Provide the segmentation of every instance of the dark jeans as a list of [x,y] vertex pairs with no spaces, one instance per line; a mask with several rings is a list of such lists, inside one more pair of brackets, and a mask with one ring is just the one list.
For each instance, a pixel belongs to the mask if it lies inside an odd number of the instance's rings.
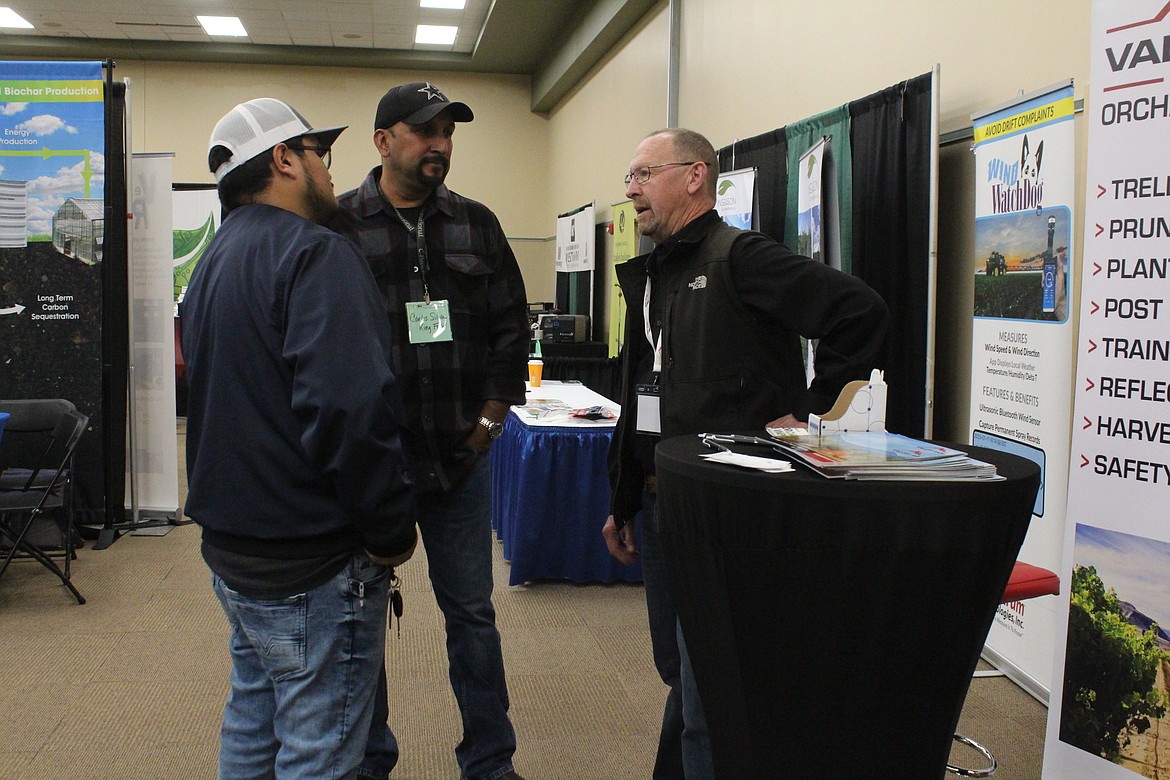
[[[420,493],[417,497],[421,537],[425,548],[433,591],[445,619],[450,680],[462,717],[463,737],[454,752],[464,778],[471,780],[492,780],[510,771],[517,740],[508,715],[509,704],[500,639],[491,598],[493,587],[492,564],[491,487],[488,458],[482,455],[470,475],[449,493]],[[372,777],[385,777],[397,760],[398,752],[393,734],[385,724],[386,692],[384,676],[375,701],[376,713],[360,774]],[[393,652],[388,656],[389,678],[393,678]]]
[[663,555],[658,530],[657,502],[655,496],[647,492],[643,496],[643,522],[640,549],[654,661],[660,677],[669,689],[665,705],[653,777],[657,780],[707,780],[714,777],[711,751],[706,722],[681,628],[668,588]]

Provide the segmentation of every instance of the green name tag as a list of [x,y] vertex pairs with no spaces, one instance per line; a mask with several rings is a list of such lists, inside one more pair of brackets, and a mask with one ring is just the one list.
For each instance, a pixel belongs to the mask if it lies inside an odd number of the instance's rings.
[[410,344],[423,344],[452,341],[452,336],[448,300],[439,300],[430,302],[407,302],[406,307]]

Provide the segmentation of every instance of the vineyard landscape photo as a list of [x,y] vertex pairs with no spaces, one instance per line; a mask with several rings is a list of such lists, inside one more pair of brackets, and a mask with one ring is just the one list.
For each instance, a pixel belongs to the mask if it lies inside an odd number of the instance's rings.
[[1070,596],[1069,621],[1063,696],[1060,717],[1060,740],[1127,769],[1142,778],[1170,777],[1170,634],[1160,626],[1170,624],[1170,602],[1166,595],[1170,587],[1170,544],[1078,524]]

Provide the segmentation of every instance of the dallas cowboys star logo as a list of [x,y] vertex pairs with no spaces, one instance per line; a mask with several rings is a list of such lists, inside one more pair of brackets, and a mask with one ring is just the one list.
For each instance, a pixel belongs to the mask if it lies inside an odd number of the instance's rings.
[[428,99],[437,99],[441,101],[447,101],[446,97],[439,89],[434,87],[427,82],[424,87],[418,90],[418,92],[427,95]]

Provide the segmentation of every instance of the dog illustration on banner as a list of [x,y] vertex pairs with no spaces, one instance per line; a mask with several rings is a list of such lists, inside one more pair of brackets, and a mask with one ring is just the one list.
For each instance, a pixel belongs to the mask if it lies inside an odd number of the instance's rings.
[[1044,141],[1040,141],[1037,145],[1034,152],[1030,152],[1029,138],[1025,133],[1021,145],[1020,166],[1022,183],[1025,191],[1033,194],[1034,207],[1038,215],[1043,209],[1042,203],[1043,181],[1041,175],[1041,168],[1043,159]]
[[1044,143],[1042,140],[1037,146],[1034,154],[1029,154],[1030,150],[1028,136],[1025,134],[1023,138],[1021,150],[1020,169],[1023,176],[1031,180],[1032,184],[1038,184],[1040,177],[1040,171],[1042,164]]
[[1040,141],[1033,149],[1026,133],[1022,138],[1018,162],[1014,160],[993,159],[989,161],[987,175],[991,193],[993,215],[1035,209],[1038,213],[1042,208],[1044,182],[1041,173],[1043,159],[1044,141]]

